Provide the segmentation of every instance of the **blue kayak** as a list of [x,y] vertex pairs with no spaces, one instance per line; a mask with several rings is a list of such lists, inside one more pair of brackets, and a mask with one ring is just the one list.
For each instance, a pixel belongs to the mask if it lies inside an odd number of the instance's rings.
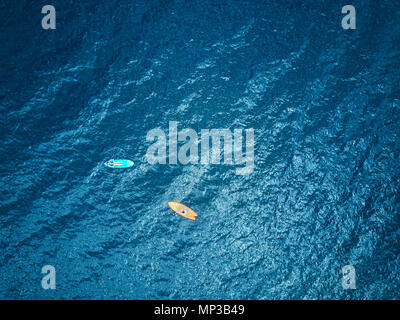
[[134,164],[134,162],[130,160],[124,159],[112,159],[106,162],[105,161],[105,165],[112,168],[128,168],[133,166]]

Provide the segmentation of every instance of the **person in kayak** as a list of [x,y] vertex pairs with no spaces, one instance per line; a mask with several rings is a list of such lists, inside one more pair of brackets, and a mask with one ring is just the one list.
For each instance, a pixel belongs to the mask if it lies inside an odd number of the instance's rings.
[[108,166],[113,167],[114,165],[114,160],[112,159],[108,161],[107,164]]

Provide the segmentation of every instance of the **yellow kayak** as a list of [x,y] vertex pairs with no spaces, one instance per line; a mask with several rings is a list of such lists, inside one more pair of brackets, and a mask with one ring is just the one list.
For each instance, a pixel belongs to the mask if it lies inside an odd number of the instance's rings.
[[196,220],[197,215],[193,210],[186,206],[182,204],[177,202],[172,201],[167,203],[169,204],[169,205],[172,210],[184,217],[188,219],[195,220]]

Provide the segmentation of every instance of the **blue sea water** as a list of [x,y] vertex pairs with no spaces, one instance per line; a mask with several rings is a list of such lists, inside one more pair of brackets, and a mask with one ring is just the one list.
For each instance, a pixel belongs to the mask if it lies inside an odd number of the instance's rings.
[[[1,48],[0,89],[1,112],[0,207],[0,299],[400,299],[400,2],[394,1],[355,0],[350,3],[356,8],[356,30],[344,30],[341,25],[343,1],[247,1],[219,0],[185,1],[181,0],[97,1],[0,1]],[[255,138],[255,169],[250,175],[237,175],[233,165],[169,164],[149,164],[145,155],[150,144],[145,136],[153,127],[168,131],[169,121],[178,121],[179,129],[254,128]],[[186,220],[169,209],[168,201],[180,201],[198,212],[197,221]],[[56,8],[56,30],[42,30],[42,5],[51,4]],[[56,267],[56,290],[44,290],[41,285],[43,265]],[[342,289],[342,267],[352,264],[356,273],[356,290]],[[125,170],[108,169],[103,162],[113,158],[133,159],[135,166]]]

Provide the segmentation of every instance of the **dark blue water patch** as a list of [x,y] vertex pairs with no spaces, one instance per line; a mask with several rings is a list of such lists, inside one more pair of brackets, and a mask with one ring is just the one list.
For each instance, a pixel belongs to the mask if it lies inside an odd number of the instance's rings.
[[[353,1],[357,14],[357,30],[342,30],[342,4],[330,2],[292,1],[285,3],[258,1],[149,1],[95,1],[53,1],[57,14],[57,30],[41,29],[41,4],[26,1],[0,2],[1,46],[0,108],[1,112],[0,207],[0,271],[4,276],[0,284],[0,297],[7,299],[399,299],[400,181],[400,91],[400,51],[399,4],[388,1]],[[149,164],[145,156],[150,143],[145,137],[151,129],[160,128],[168,135],[169,121],[177,121],[179,130],[190,128],[200,135],[202,129],[226,128],[231,130],[253,128],[255,133],[255,169],[250,175],[235,174],[236,165],[168,164]],[[53,264],[57,273],[57,290],[42,290],[41,267]],[[170,210],[168,201],[181,201],[199,214],[196,222],[185,219]],[[343,290],[341,269],[352,264],[356,270],[357,290]],[[132,159],[136,165],[128,170],[112,170],[103,163],[112,158]]]

